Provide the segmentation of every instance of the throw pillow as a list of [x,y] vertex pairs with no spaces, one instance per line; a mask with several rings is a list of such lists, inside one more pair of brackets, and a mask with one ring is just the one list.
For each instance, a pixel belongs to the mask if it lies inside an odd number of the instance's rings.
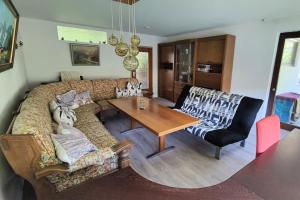
[[122,89],[117,87],[116,88],[116,96],[117,98],[128,97],[129,96],[127,88]]
[[77,94],[75,90],[71,90],[63,94],[57,95],[56,98],[58,102],[58,103],[63,104],[69,106],[69,105],[73,105],[73,103],[75,99],[76,94]]
[[53,100],[49,102],[49,108],[52,114],[59,106],[59,103],[58,105],[57,101]]
[[75,99],[74,102],[80,106],[92,103],[94,103],[91,97],[90,92],[91,91],[84,91],[86,92],[82,92],[75,95]]
[[57,101],[53,100],[49,102],[49,108],[52,114],[58,107],[68,107],[68,108],[73,110],[74,109],[78,108],[80,106],[75,102],[71,102],[67,104],[63,103],[58,103]]
[[57,156],[60,160],[71,165],[72,165],[77,161],[83,156],[91,152],[98,150],[96,146],[91,143],[84,134],[77,129],[77,133],[75,134],[52,134],[51,136],[53,143],[54,144]]
[[128,82],[127,87],[129,95],[130,96],[143,96],[142,91],[142,83],[136,83]]
[[60,106],[54,111],[53,115],[53,119],[59,124],[66,124],[70,126],[73,126],[75,121],[77,120],[76,116],[74,111],[66,107],[62,107]]
[[81,131],[74,127],[70,126],[66,124],[60,124],[57,128],[56,130],[57,134],[67,135],[68,134],[81,134]]

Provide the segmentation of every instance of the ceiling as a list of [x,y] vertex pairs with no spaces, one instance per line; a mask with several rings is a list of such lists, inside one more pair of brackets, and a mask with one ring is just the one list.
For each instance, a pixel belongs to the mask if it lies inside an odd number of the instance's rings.
[[[173,35],[188,32],[207,29],[220,26],[231,25],[251,21],[264,19],[269,20],[296,16],[300,16],[300,0],[140,0],[136,5],[137,26],[138,32],[156,35],[165,36]],[[12,0],[21,16],[67,23],[104,28],[111,28],[110,4],[111,0]],[[114,2],[116,10],[117,11],[118,2]]]

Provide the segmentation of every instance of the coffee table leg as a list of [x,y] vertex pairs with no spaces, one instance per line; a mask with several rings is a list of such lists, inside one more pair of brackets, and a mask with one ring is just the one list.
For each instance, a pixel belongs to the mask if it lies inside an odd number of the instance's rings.
[[138,123],[133,119],[131,117],[130,128],[126,130],[121,132],[120,134],[125,134],[130,133],[130,131],[138,129],[142,129],[144,127],[137,127]]
[[148,159],[158,156],[163,153],[167,152],[174,149],[176,147],[174,146],[165,147],[165,136],[160,136],[159,139],[159,148],[158,152],[156,152],[147,156],[146,158]]
[[131,129],[135,129],[137,125],[137,122],[133,119],[131,117]]

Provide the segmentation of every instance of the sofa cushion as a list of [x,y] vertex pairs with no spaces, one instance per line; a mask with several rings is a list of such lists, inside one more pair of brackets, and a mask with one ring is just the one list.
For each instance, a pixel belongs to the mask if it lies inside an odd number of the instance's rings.
[[73,111],[77,112],[75,113],[79,115],[80,115],[80,113],[86,112],[90,112],[94,114],[98,113],[100,109],[98,104],[94,103],[90,103],[92,104],[88,104],[81,106]]
[[102,149],[98,149],[97,151],[95,151],[88,153],[80,158],[80,159],[71,165],[69,165],[69,169],[68,170],[69,172],[73,172],[84,168],[96,165],[103,165],[103,164],[107,158],[108,159],[116,155],[112,150],[111,148],[106,148]]
[[78,81],[74,80],[75,81],[70,81],[68,82],[70,85],[72,89],[72,90],[76,90],[77,93],[86,92],[84,91],[89,91],[92,98],[93,100],[94,98],[94,92],[93,85],[91,80],[82,80]]
[[103,165],[93,166],[88,167],[77,171],[63,174],[59,173],[57,173],[47,176],[47,178],[51,183],[55,185],[57,191],[60,192],[68,188],[75,186],[95,177],[108,173],[118,168],[118,156],[114,156],[104,161]]
[[95,106],[90,106],[87,105],[80,107],[77,109],[75,109],[76,117],[77,115],[77,120],[75,124],[75,127],[89,123],[98,122],[99,124],[99,120],[95,114],[95,109],[93,107]]
[[100,107],[101,111],[110,110],[110,109],[114,109],[114,108],[110,103],[109,104],[107,100],[101,100],[96,102]]
[[92,123],[82,124],[76,127],[77,128],[82,131],[93,144],[99,149],[103,149],[108,147],[112,147],[117,144],[117,140],[112,136],[104,126],[104,125],[98,122],[94,122]]
[[51,91],[52,94],[56,96],[57,95],[65,93],[71,90],[72,90],[72,89],[69,83],[67,82],[59,82],[57,83],[51,83],[44,86],[48,88],[47,90]]
[[116,97],[115,93],[115,89],[117,86],[117,81],[115,80],[93,80],[92,83],[93,83],[94,93],[94,100],[97,101],[101,100],[112,99]]
[[221,130],[217,130],[209,132],[206,134],[204,140],[208,141],[210,143],[215,145],[219,147],[223,147],[230,144],[241,141],[247,138],[247,136],[239,132],[231,131],[227,129],[219,129]]

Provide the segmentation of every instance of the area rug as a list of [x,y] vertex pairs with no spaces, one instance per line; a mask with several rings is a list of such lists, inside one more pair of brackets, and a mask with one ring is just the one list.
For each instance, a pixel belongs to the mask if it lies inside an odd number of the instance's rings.
[[[133,169],[127,168],[113,174],[100,178],[95,179],[69,189],[61,193],[57,193],[53,196],[49,194],[49,200],[103,200],[180,200],[184,199],[189,200],[242,200],[263,200],[261,198],[238,183],[233,180],[228,180],[221,184],[212,187],[197,189],[177,189],[157,184],[146,179],[137,174]],[[30,191],[28,189],[24,191],[24,200],[33,200],[33,195],[29,198]]]

